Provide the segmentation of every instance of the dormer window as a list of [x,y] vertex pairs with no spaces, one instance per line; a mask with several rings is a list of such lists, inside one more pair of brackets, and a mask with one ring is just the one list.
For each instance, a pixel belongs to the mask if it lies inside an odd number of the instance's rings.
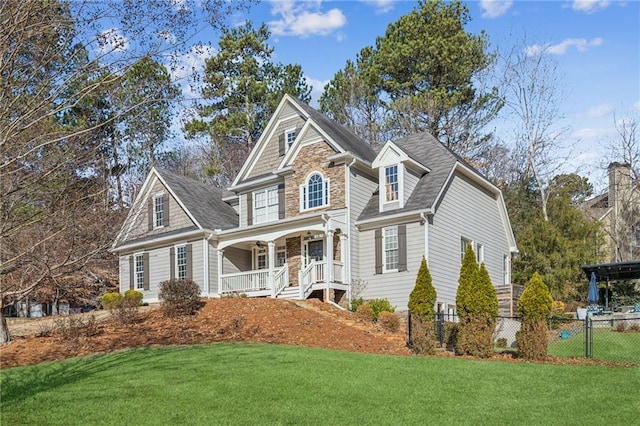
[[393,165],[385,167],[385,180],[384,184],[385,188],[385,198],[387,202],[394,201],[398,200],[399,189],[398,178],[398,165]]
[[329,205],[329,178],[325,179],[319,172],[314,172],[309,176],[305,182],[300,188],[301,206],[301,210],[311,209],[324,206]]

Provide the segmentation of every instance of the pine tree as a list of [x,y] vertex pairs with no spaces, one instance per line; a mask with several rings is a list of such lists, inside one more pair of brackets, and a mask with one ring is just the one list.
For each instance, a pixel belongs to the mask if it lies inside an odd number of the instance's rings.
[[434,352],[434,337],[432,325],[435,313],[434,306],[436,299],[436,293],[425,257],[423,256],[414,287],[410,295],[408,304],[411,314],[412,327],[410,339],[413,345],[413,349],[418,353],[426,353],[430,354]]

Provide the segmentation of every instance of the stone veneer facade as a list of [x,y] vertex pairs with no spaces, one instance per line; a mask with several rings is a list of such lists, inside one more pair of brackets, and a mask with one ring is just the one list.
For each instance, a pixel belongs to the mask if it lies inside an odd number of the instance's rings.
[[[344,166],[329,167],[327,158],[336,153],[326,142],[322,141],[301,148],[292,165],[294,172],[285,178],[285,187],[286,217],[293,217],[312,212],[333,209],[345,208],[345,177]],[[325,179],[330,178],[330,197],[328,206],[323,206],[318,208],[300,211],[300,185],[304,184],[309,174],[315,171],[320,172]]]

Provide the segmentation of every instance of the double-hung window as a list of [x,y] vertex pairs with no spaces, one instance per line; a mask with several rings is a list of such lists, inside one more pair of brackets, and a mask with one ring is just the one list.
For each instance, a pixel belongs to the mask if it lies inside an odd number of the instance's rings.
[[398,247],[398,228],[394,226],[395,227],[388,227],[383,229],[383,236],[384,258],[384,271],[394,271],[398,270],[398,262],[399,258]]
[[144,289],[144,258],[143,254],[137,254],[134,259],[135,265],[135,289]]
[[310,175],[306,181],[301,187],[301,210],[311,209],[323,206],[329,205],[329,178],[325,179],[319,172],[315,172]]
[[394,165],[385,167],[385,198],[387,202],[392,201],[398,200],[399,189],[398,178],[398,165]]
[[277,220],[279,212],[278,207],[278,187],[272,187],[265,189],[253,192],[254,208],[254,222],[259,223]]
[[296,129],[294,128],[295,129],[290,129],[285,131],[285,138],[287,149],[288,150],[292,145],[296,138]]
[[474,242],[473,240],[463,237],[461,237],[461,262],[463,261],[465,252],[468,245],[471,245],[472,248],[476,257],[476,260],[479,264],[484,262],[484,245],[478,242]]
[[153,204],[154,228],[162,227],[164,224],[164,198],[162,194],[158,196],[154,197]]
[[181,245],[176,248],[176,263],[177,279],[187,279],[187,245]]

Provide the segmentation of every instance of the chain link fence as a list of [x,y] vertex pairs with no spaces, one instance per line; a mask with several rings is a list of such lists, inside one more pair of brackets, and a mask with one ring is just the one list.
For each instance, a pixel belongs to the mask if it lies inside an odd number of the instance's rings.
[[[549,319],[548,328],[548,354],[553,356],[578,358],[583,357],[604,361],[631,363],[640,363],[640,313],[590,316],[584,319],[561,317],[553,317]],[[516,336],[522,326],[520,317],[499,316],[496,321],[496,325],[494,333],[494,348],[497,353],[510,352],[514,354],[518,352]],[[436,345],[441,350],[454,351],[456,340],[458,319],[457,315],[442,313],[435,314],[433,326]],[[409,343],[411,346],[411,315],[408,315]]]

